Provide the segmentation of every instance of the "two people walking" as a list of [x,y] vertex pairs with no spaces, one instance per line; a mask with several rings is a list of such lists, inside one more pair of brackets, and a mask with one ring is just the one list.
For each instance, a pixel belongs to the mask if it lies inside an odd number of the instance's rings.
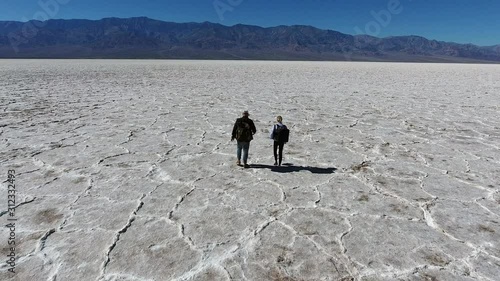
[[[247,162],[249,149],[251,140],[253,140],[253,135],[257,132],[253,121],[249,117],[249,111],[244,111],[242,117],[237,119],[233,127],[231,141],[237,139],[237,165],[241,165],[241,160],[243,160],[243,166],[246,168],[250,167]],[[275,161],[274,166],[278,165],[281,166],[284,145],[288,140],[289,130],[282,122],[283,118],[280,116],[277,117],[277,124],[274,125],[270,132],[270,138],[274,140],[273,151]]]

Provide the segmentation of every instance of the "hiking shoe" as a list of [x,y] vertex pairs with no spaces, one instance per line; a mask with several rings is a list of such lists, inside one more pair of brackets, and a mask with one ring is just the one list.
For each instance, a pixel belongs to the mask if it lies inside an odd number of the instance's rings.
[[244,166],[244,168],[249,168],[250,166],[249,165],[245,163]]
[[274,162],[274,166],[277,166],[279,164],[276,162]]
[[239,166],[241,166],[241,161],[239,160],[237,160],[236,164]]

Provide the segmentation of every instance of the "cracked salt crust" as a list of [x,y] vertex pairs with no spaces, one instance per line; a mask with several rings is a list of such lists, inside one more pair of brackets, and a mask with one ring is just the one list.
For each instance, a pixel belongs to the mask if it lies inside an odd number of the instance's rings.
[[[0,164],[16,170],[18,188],[18,253],[17,276],[10,276],[4,263],[0,267],[0,280],[177,280],[494,280],[500,275],[500,184],[498,177],[500,138],[499,82],[482,83],[480,77],[500,74],[500,66],[492,65],[301,62],[171,61],[92,61],[9,60],[0,62],[0,113]],[[258,130],[250,149],[250,164],[262,164],[246,171],[234,166],[235,144],[229,141],[232,124],[244,109],[250,110]],[[283,173],[272,168],[272,143],[266,137],[276,115],[281,115],[293,134],[285,149],[285,162],[299,168]],[[6,202],[0,200],[0,218],[5,219]],[[6,229],[0,229],[0,237],[6,237]],[[5,183],[0,188],[6,194]]]

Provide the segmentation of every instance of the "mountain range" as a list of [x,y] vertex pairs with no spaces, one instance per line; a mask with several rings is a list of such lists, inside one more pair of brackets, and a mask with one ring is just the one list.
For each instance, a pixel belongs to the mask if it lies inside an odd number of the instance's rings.
[[0,21],[0,58],[117,58],[150,59],[240,59],[263,60],[328,60],[430,62],[463,62],[500,63],[500,45],[487,47],[430,40],[419,36],[401,36],[381,38],[364,35],[350,35],[331,30],[324,30],[309,26],[300,25],[271,27],[267,28],[241,24],[230,26],[207,22],[199,23],[180,23],[166,22],[143,17],[135,18],[107,18],[99,20],[58,20],[19,22],[11,21]]

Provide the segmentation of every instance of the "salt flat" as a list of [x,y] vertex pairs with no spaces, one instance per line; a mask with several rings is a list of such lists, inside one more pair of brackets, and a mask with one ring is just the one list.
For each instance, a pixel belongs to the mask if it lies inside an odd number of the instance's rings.
[[[500,280],[500,65],[301,62],[40,60],[0,60],[0,156],[2,179],[6,181],[8,170],[15,170],[17,191],[16,274],[11,274],[5,261],[0,266],[0,280],[289,280]],[[250,149],[250,170],[235,166],[235,143],[229,140],[234,120],[247,108],[258,129]],[[272,143],[267,137],[276,115],[282,115],[291,132],[291,142],[285,146],[285,167],[273,168]],[[7,224],[7,182],[1,185],[0,213],[3,224]],[[7,260],[9,229],[0,229],[2,261]]]

